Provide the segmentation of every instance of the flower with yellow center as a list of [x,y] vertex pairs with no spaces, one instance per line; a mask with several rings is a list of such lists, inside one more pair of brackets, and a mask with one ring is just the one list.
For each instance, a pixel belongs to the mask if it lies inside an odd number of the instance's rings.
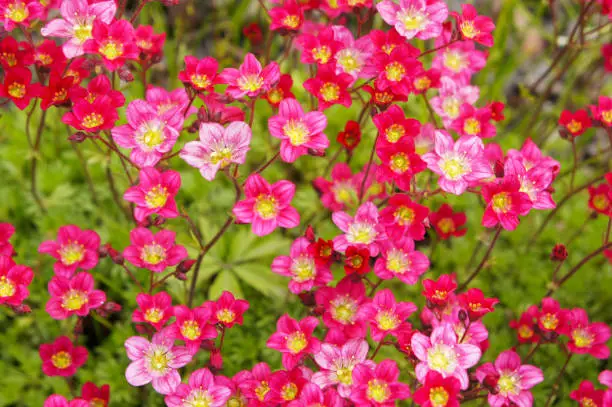
[[440,290],[436,289],[431,297],[439,301],[445,301],[448,296],[448,291],[444,290]]
[[255,388],[255,392],[257,397],[259,401],[264,401],[265,397],[270,390],[269,384],[265,381],[261,381],[259,385]]
[[316,266],[313,258],[308,256],[301,255],[292,260],[291,269],[294,276],[295,281],[300,282],[310,281],[315,278],[316,274]]
[[385,72],[386,76],[389,81],[396,82],[401,81],[404,76],[406,71],[403,65],[397,61],[393,61],[385,67]]
[[603,122],[608,124],[608,125],[612,123],[612,109],[604,111],[601,114],[602,120]]
[[24,97],[26,93],[26,88],[24,84],[13,82],[8,87],[8,94],[12,97],[16,99],[20,99]]
[[320,91],[321,96],[325,102],[332,102],[338,100],[340,92],[340,87],[336,84],[331,82],[327,82],[321,86]]
[[415,216],[415,211],[407,206],[400,206],[394,211],[394,215],[395,219],[400,226],[410,225],[414,222]]
[[148,191],[145,195],[145,202],[149,208],[160,208],[166,205],[169,195],[169,194],[166,188],[160,185],[156,185]]
[[16,291],[16,285],[10,280],[5,276],[1,276],[0,279],[0,298],[5,297],[10,297],[14,295]]
[[308,341],[305,335],[302,331],[297,331],[290,334],[286,339],[286,346],[292,354],[298,354],[308,346]]
[[233,154],[231,148],[225,147],[218,150],[214,151],[210,154],[210,162],[214,165],[219,164],[220,168],[224,168],[228,166],[231,162]]
[[165,137],[163,131],[163,127],[159,125],[145,125],[142,133],[136,136],[136,140],[141,147],[147,151],[152,151],[159,146],[165,141]]
[[324,64],[328,63],[332,55],[331,49],[327,46],[323,45],[322,46],[312,49],[312,53],[313,59],[319,63],[320,64]]
[[124,48],[122,44],[115,41],[110,40],[103,43],[99,48],[99,53],[103,55],[107,59],[112,61],[122,56],[124,52]]
[[403,12],[400,16],[398,16],[399,20],[403,23],[405,29],[410,31],[417,30],[421,29],[427,21],[427,19],[425,15],[411,7],[407,10]]
[[389,331],[395,329],[399,326],[401,322],[396,314],[390,310],[386,310],[378,312],[375,318],[378,326],[381,330]]
[[437,386],[439,387],[434,387],[430,389],[429,395],[429,399],[432,407],[445,407],[449,400],[449,393],[441,386]]
[[410,162],[408,157],[405,153],[401,152],[395,154],[390,157],[390,169],[394,172],[398,174],[402,174],[407,171],[410,167]]
[[11,53],[3,52],[1,55],[2,58],[10,68],[16,65],[17,63],[17,59],[15,53]]
[[352,385],[353,382],[352,377],[353,366],[348,366],[350,367],[343,367],[339,368],[336,372],[336,376],[339,382],[343,384],[348,386]]
[[283,25],[291,29],[297,29],[300,24],[300,19],[298,15],[287,15],[283,20]]
[[157,308],[150,308],[145,311],[144,315],[144,319],[149,322],[152,323],[157,323],[161,321],[164,316],[164,312],[161,309]]
[[288,383],[281,388],[281,396],[284,401],[291,401],[295,399],[298,393],[298,388],[296,384],[294,383]]
[[376,100],[378,104],[387,105],[385,104],[390,104],[394,99],[394,97],[392,93],[388,92],[376,92],[375,95],[375,100]]
[[505,372],[500,375],[497,385],[500,395],[506,396],[510,394],[515,395],[520,394],[520,378],[515,374],[511,372]]
[[200,326],[198,322],[194,320],[186,320],[182,325],[180,329],[182,335],[186,338],[190,340],[195,340],[199,338],[201,334],[201,330]]
[[265,194],[260,194],[256,199],[254,207],[255,212],[257,213],[259,217],[265,220],[272,219],[276,217],[278,213],[278,205],[276,200],[273,196]]
[[357,200],[357,192],[354,186],[349,182],[345,182],[341,183],[338,183],[332,186],[332,190],[334,197],[337,202],[345,204],[349,204]]
[[518,329],[518,335],[523,339],[528,339],[532,337],[533,337],[534,333],[533,329],[527,325],[521,325]]
[[307,126],[302,119],[294,120],[296,119],[290,119],[283,127],[283,131],[285,135],[289,138],[290,143],[294,146],[299,146],[308,142],[310,137],[310,132]]
[[53,63],[53,59],[51,56],[51,55],[43,53],[37,53],[35,59],[38,61],[43,65],[47,66]]
[[330,312],[333,319],[345,325],[351,324],[355,322],[355,318],[357,313],[358,306],[355,300],[353,300],[350,296],[346,295],[335,299],[330,302]]
[[89,400],[89,407],[107,407],[107,405],[105,401],[99,398],[94,398]]
[[218,310],[216,314],[216,318],[221,322],[227,324],[231,323],[236,319],[236,315],[234,311],[230,310],[231,309],[223,308],[225,309]]
[[450,346],[440,343],[439,343],[429,349],[427,353],[427,362],[430,369],[440,372],[452,373],[456,368],[458,364],[457,356],[454,350]]
[[457,98],[453,97],[448,97],[443,100],[442,107],[444,112],[450,119],[454,119],[458,117],[460,113],[460,108],[461,102]]
[[589,347],[593,344],[594,340],[594,336],[590,333],[584,329],[576,329],[571,332],[571,336],[573,340],[576,347],[580,348],[584,348]]
[[437,224],[438,228],[445,234],[449,234],[455,232],[455,229],[456,230],[454,221],[450,218],[442,218]]
[[456,155],[452,154],[447,156],[443,156],[439,166],[447,179],[453,180],[457,180],[465,175],[470,172],[471,168],[469,163],[465,156],[461,155]]
[[378,403],[383,403],[388,400],[391,395],[391,391],[387,383],[377,379],[373,379],[368,382],[366,393],[367,398],[374,401]]
[[568,130],[572,133],[577,133],[581,131],[582,129],[582,125],[579,121],[573,120],[571,122],[567,124],[567,126]]
[[140,257],[143,262],[153,265],[157,265],[165,260],[167,256],[166,253],[166,249],[157,243],[154,242],[150,244],[144,245],[141,251]]
[[166,348],[160,346],[156,346],[147,354],[147,358],[148,364],[150,370],[159,374],[162,374],[168,371],[170,361],[172,356]]
[[81,21],[77,20],[76,24],[73,27],[73,31],[74,37],[78,40],[80,44],[82,44],[89,39],[93,38],[92,37],[93,20],[89,21]]
[[71,311],[75,311],[81,309],[84,305],[88,303],[88,296],[85,292],[78,290],[70,289],[62,298],[62,302],[61,306],[66,310]]
[[343,49],[345,50],[339,51],[336,55],[336,59],[338,64],[343,68],[344,72],[348,73],[352,73],[360,70],[363,64],[359,60],[356,54],[352,50],[348,49]]
[[462,54],[453,51],[449,51],[445,53],[443,59],[443,63],[445,67],[455,72],[459,72],[465,67],[466,63],[465,59]]
[[191,391],[189,395],[184,399],[182,401],[184,407],[210,407],[213,405],[214,399],[212,395],[210,394],[208,390],[200,389],[196,389]]
[[196,87],[203,89],[209,87],[211,84],[211,82],[207,75],[203,74],[195,74],[191,75],[190,80]]
[[466,20],[468,21],[463,21],[460,25],[460,29],[465,38],[471,39],[475,37],[480,34],[480,32],[475,26],[473,21],[471,20]]
[[366,222],[353,222],[349,227],[347,234],[347,238],[348,242],[353,243],[368,244],[372,243],[375,239],[377,235],[375,228],[370,224]]
[[29,16],[29,11],[26,4],[22,0],[18,0],[14,3],[9,5],[5,12],[5,17],[16,23],[20,23],[26,20]]
[[60,351],[52,355],[51,360],[53,366],[59,369],[65,369],[71,366],[72,364],[72,358],[70,354],[68,352],[64,351]]
[[137,42],[136,40],[136,45],[140,48],[144,50],[149,50],[153,47],[153,43],[151,41],[143,40],[138,40]]
[[598,407],[597,403],[590,398],[587,397],[583,397],[580,401],[580,407]]
[[511,199],[509,193],[505,192],[501,192],[494,195],[492,199],[492,207],[496,212],[507,213],[511,208]]
[[416,79],[415,79],[413,83],[416,89],[420,91],[427,90],[431,85],[431,80],[426,76],[422,76]]
[[386,268],[395,273],[396,274],[404,274],[410,267],[411,263],[405,253],[401,250],[396,249],[392,249],[387,253]]
[[556,315],[550,313],[546,313],[546,314],[541,317],[540,316],[540,321],[544,327],[545,328],[549,330],[554,330],[558,327],[559,323],[559,320]]
[[83,245],[77,242],[71,241],[70,240],[67,244],[63,244],[58,251],[62,264],[69,266],[82,261],[85,255],[85,249]]
[[278,88],[273,88],[267,93],[267,97],[270,102],[274,104],[279,104],[283,99],[284,93],[282,89]]
[[471,136],[479,135],[481,132],[481,125],[479,121],[477,119],[473,118],[469,118],[465,120],[463,127],[463,131],[467,134]]
[[246,402],[243,397],[236,396],[232,396],[227,402],[226,407],[246,407]]
[[60,90],[55,92],[53,96],[52,100],[54,103],[58,103],[62,102],[66,100],[68,95],[67,90],[68,89],[63,88]]
[[263,79],[260,75],[256,74],[250,74],[242,76],[238,79],[238,85],[241,90],[251,92],[255,92],[262,88],[264,83]]
[[82,121],[81,125],[86,129],[92,129],[100,126],[104,123],[104,119],[102,115],[98,113],[90,113],[83,118]]
[[404,136],[405,136],[406,132],[405,127],[399,124],[395,123],[394,123],[385,130],[385,137],[387,141],[391,143],[395,143]]

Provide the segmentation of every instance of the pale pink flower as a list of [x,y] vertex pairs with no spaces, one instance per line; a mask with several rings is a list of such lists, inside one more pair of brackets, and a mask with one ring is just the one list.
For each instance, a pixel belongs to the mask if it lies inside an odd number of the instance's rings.
[[476,86],[471,86],[465,79],[443,76],[440,81],[441,85],[439,91],[439,96],[431,98],[431,105],[436,114],[442,118],[444,126],[449,128],[454,119],[458,118],[460,114],[460,108],[463,103],[473,104],[478,100],[480,93],[480,89]]
[[444,2],[439,0],[400,0],[399,4],[389,0],[384,0],[377,5],[377,9],[384,21],[395,28],[399,34],[410,40],[415,37],[424,40],[434,38],[439,36],[442,32],[442,24],[448,16],[448,8]]
[[398,241],[394,240],[389,240],[387,244],[383,246],[382,254],[376,261],[374,268],[374,273],[380,278],[386,280],[396,277],[406,284],[413,285],[417,283],[419,278],[429,267],[430,262],[426,255],[420,252],[414,250],[414,241],[411,239],[402,239]]
[[379,215],[377,207],[372,202],[366,202],[359,207],[354,217],[352,217],[345,212],[340,211],[332,213],[332,219],[338,228],[345,233],[333,239],[334,249],[340,252],[344,252],[348,246],[355,246],[361,248],[368,248],[371,256],[377,256],[380,251],[382,241],[386,239],[386,235],[383,227],[379,222]]
[[342,44],[339,50],[335,53],[334,58],[336,62],[335,71],[336,75],[345,74],[350,75],[354,81],[358,79],[373,76],[370,67],[367,63],[370,58],[374,53],[375,50],[374,45],[369,36],[362,37],[355,40],[350,30],[344,26],[336,25],[332,27],[334,35],[334,39]]
[[195,407],[199,406],[214,407],[221,407],[225,406],[231,394],[231,390],[227,387],[215,383],[215,378],[209,369],[203,368],[195,371],[191,374],[188,380],[188,384],[179,384],[175,391],[164,399],[168,407]]

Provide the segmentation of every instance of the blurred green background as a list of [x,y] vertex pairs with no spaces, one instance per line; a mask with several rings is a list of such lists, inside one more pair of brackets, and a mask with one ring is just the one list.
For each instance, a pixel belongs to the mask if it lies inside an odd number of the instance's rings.
[[[64,379],[46,377],[41,373],[38,346],[72,330],[75,320],[53,321],[45,312],[46,286],[53,273],[50,258],[37,254],[39,242],[54,237],[59,226],[70,223],[98,231],[103,240],[122,250],[128,243],[131,225],[115,204],[106,171],[115,175],[119,196],[129,185],[117,158],[109,159],[89,142],[73,145],[67,139],[69,132],[60,120],[63,110],[50,109],[39,153],[32,153],[25,138],[25,113],[12,108],[0,112],[0,221],[12,222],[18,230],[12,240],[18,254],[17,261],[33,268],[36,276],[30,288],[31,315],[17,316],[5,308],[0,308],[0,406],[41,406],[47,394],[70,394]],[[572,157],[570,144],[559,137],[555,124],[562,109],[574,110],[596,102],[597,95],[612,95],[612,84],[604,76],[599,46],[612,38],[609,28],[584,46],[579,55],[553,85],[546,99],[525,90],[551,63],[554,45],[551,14],[547,1],[487,0],[476,4],[480,12],[494,17],[496,44],[490,51],[488,65],[474,79],[481,87],[480,106],[497,99],[507,103],[506,120],[498,125],[497,141],[504,149],[517,148],[530,136],[563,165],[554,187],[556,201],[567,194]],[[263,360],[280,368],[280,353],[265,348],[265,341],[275,329],[275,319],[286,312],[299,319],[307,312],[286,289],[287,280],[273,274],[269,267],[273,257],[287,253],[292,239],[304,231],[305,222],[297,230],[277,231],[266,238],[255,238],[247,225],[234,225],[205,259],[199,278],[195,304],[217,297],[224,288],[251,301],[244,326],[229,330],[224,347],[224,374],[229,375]],[[472,285],[501,300],[496,311],[485,318],[492,345],[483,358],[490,361],[501,351],[516,345],[515,334],[507,325],[531,304],[537,304],[547,289],[554,265],[548,258],[554,243],[568,243],[569,258],[562,270],[567,270],[600,245],[608,220],[600,217],[588,221],[587,192],[582,192],[565,204],[534,244],[527,244],[547,214],[533,211],[513,233],[503,232],[488,264]],[[190,1],[168,10],[157,3],[146,5],[139,22],[153,25],[156,32],[167,31],[166,58],[150,72],[149,82],[172,89],[182,86],[176,78],[186,54],[218,57],[221,67],[236,66],[250,46],[240,30],[249,22],[267,23],[256,1]],[[87,318],[81,341],[89,347],[91,357],[76,377],[79,385],[87,381],[111,384],[111,406],[163,406],[162,397],[128,386],[123,377],[128,362],[123,346],[124,339],[136,333],[130,321],[137,291],[120,267],[103,258],[93,273],[99,287],[105,290],[110,300],[123,304],[123,311],[107,320]],[[483,208],[474,196],[434,198],[426,204],[436,210],[444,201],[468,214],[467,236],[439,244],[431,254],[426,242],[419,248],[431,256],[432,266],[426,277],[455,272],[461,282],[480,259],[491,236],[480,224]],[[219,228],[233,204],[233,188],[222,175],[212,184],[176,157],[170,164],[182,174],[183,185],[176,200],[195,220],[207,241]],[[592,320],[612,323],[611,268],[602,255],[588,264],[554,295],[565,308],[585,307]],[[325,170],[327,158],[302,157],[292,166],[278,162],[263,173],[268,180],[289,179],[299,184],[294,204],[304,220],[311,220],[318,234],[328,239],[338,233],[309,183]],[[591,130],[577,140],[581,162],[576,177],[576,186],[609,170],[610,160],[608,138]],[[566,395],[584,379],[596,381],[598,372],[612,366],[589,356],[578,356],[571,361],[554,405],[576,405]],[[273,155],[266,123],[272,112],[266,102],[259,101],[253,131],[253,143],[242,176]],[[535,388],[536,406],[543,405],[564,357],[558,348],[546,345],[531,360],[544,369],[546,381]],[[328,156],[340,148],[334,138],[348,120],[356,120],[361,107],[357,104],[350,108],[335,107],[325,112],[330,122],[326,133],[332,142]],[[562,43],[579,12],[576,1],[558,1],[555,19]],[[301,86],[307,75],[294,52],[281,66],[281,72],[292,74],[296,98],[308,100]],[[357,172],[366,163],[376,132],[369,120],[350,166]],[[409,287],[397,282],[386,282],[382,287],[392,287],[399,299],[423,305],[420,285]],[[167,227],[178,232],[179,240],[195,258],[197,245],[183,219],[168,220]],[[42,213],[30,194],[32,159],[38,159],[38,188],[47,212]],[[409,115],[426,122],[428,116],[420,98],[411,97],[403,106]],[[177,301],[184,300],[187,284],[172,280],[167,287]],[[122,84],[129,101],[142,96],[141,83]],[[377,359],[395,358],[402,367],[408,368],[398,352],[384,347]],[[280,56],[283,41],[276,38],[271,53]],[[538,105],[543,107],[535,126],[531,121]],[[194,136],[184,133],[176,148]],[[34,132],[40,115],[36,112],[31,125]],[[149,275],[141,270],[137,276],[144,282]],[[199,354],[199,366],[207,361]],[[378,18],[374,26],[383,27]]]

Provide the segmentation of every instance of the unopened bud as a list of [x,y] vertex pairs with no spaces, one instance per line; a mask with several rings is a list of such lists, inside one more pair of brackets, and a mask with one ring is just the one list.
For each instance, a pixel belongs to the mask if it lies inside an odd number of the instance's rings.
[[157,227],[161,226],[166,222],[166,218],[162,216],[157,216],[151,223],[152,226],[156,226]]
[[31,313],[32,310],[31,309],[28,305],[24,304],[20,304],[18,305],[12,307],[12,308],[15,313],[20,314],[26,314]]
[[189,272],[190,270],[196,262],[196,260],[192,259],[187,259],[182,261],[181,261],[177,267],[177,272],[184,273],[182,274]]
[[114,264],[123,265],[124,263],[124,259],[121,253],[114,249],[110,244],[111,243],[106,243],[99,251],[100,255],[103,257],[107,256],[110,257]]
[[214,341],[210,340],[205,340],[200,344],[200,348],[207,351],[212,351],[216,348],[215,347]]
[[568,253],[566,248],[565,245],[559,243],[555,245],[551,253],[550,257],[552,261],[563,261],[568,257]]
[[212,367],[219,370],[222,369],[223,365],[223,360],[221,352],[219,349],[215,349],[211,352],[210,357],[210,363],[211,367]]
[[74,328],[73,331],[75,336],[78,336],[82,334],[83,332],[83,318],[78,318]]
[[466,311],[462,309],[461,309],[458,314],[458,316],[459,320],[465,323],[465,322],[468,318],[468,315]]
[[83,132],[78,132],[73,134],[68,137],[68,140],[75,143],[80,143],[84,141],[87,137],[87,135]]
[[118,75],[120,79],[126,82],[130,82],[134,81],[134,76],[130,70],[124,67],[122,67],[118,69]]
[[325,151],[323,150],[312,149],[308,149],[308,154],[312,156],[318,157],[322,157],[325,156]]
[[175,276],[178,280],[182,281],[186,281],[188,277],[187,278],[187,274],[180,272],[177,271],[175,274]]
[[306,230],[304,234],[304,238],[305,236],[310,242],[314,242],[316,239],[316,237],[312,225],[308,225]]
[[504,165],[503,161],[499,160],[496,160],[494,164],[494,173],[497,178],[504,178],[504,173],[505,173],[504,169]]
[[497,386],[499,379],[499,377],[490,375],[487,375],[483,381],[483,385],[488,389],[491,394],[497,394],[498,391]]
[[108,301],[103,305],[102,309],[109,313],[116,313],[121,311],[122,310],[122,306],[116,302]]
[[304,292],[306,293],[302,293],[298,294],[298,296],[304,305],[308,307],[313,306],[316,304],[314,294],[309,292]]

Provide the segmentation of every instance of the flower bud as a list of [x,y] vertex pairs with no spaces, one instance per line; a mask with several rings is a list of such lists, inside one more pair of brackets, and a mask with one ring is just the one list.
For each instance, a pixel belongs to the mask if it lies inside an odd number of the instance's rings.
[[221,352],[219,349],[213,349],[210,355],[210,366],[216,369],[221,370],[223,366],[223,360]]
[[504,169],[504,165],[503,161],[499,160],[496,160],[494,164],[494,173],[497,178],[504,178],[504,173],[505,173]]
[[458,314],[458,316],[459,320],[465,323],[465,322],[468,318],[468,314],[467,313],[465,310],[461,309]]
[[568,254],[567,250],[564,244],[559,243],[555,245],[551,253],[550,257],[552,261],[563,261],[567,258]]
[[489,390],[491,394],[497,394],[498,392],[497,386],[499,378],[498,376],[488,375],[484,378],[483,383],[484,387],[488,389]]
[[190,271],[193,266],[196,262],[196,260],[192,259],[186,259],[182,261],[181,261],[177,267],[177,272],[184,274]]
[[316,239],[316,237],[312,225],[308,225],[306,230],[304,234],[304,238],[305,236],[310,242],[314,242]]
[[87,134],[83,132],[78,132],[73,134],[68,137],[68,140],[74,143],[80,143],[84,141],[87,138]]
[[152,222],[151,225],[154,226],[158,227],[163,225],[166,221],[166,218],[165,218],[161,216],[157,216]]
[[117,70],[119,78],[125,82],[130,82],[134,81],[134,76],[130,70],[125,67],[122,67]]
[[302,293],[298,294],[298,296],[304,305],[308,307],[313,306],[316,304],[314,294],[309,292],[304,292],[306,293]]
[[122,310],[122,306],[116,302],[108,301],[103,305],[102,309],[109,313],[116,313],[121,311]]
[[31,309],[28,305],[24,304],[18,304],[20,305],[12,306],[13,311],[18,314],[26,314],[31,313],[32,310]]
[[180,272],[176,272],[175,275],[176,278],[181,281],[186,281],[187,279],[187,274],[185,273]]

